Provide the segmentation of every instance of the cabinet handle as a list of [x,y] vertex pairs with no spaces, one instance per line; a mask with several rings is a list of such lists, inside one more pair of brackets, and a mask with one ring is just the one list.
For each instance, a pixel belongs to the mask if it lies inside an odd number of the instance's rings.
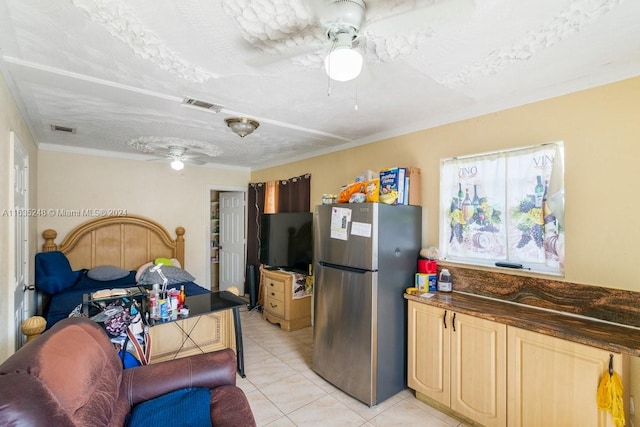
[[444,312],[443,322],[444,328],[445,329],[447,329],[447,325],[446,321],[447,317],[447,313],[448,313],[446,309]]
[[456,314],[454,311],[452,319],[452,324],[453,332],[456,332],[455,322]]
[[270,302],[271,308],[276,308],[277,306],[277,304],[273,305],[275,304],[271,303]]
[[270,295],[275,296],[275,293],[273,292],[270,293],[272,294]]

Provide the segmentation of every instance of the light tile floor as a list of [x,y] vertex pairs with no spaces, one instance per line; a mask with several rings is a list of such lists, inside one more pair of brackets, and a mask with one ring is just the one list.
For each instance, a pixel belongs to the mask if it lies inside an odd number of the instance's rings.
[[263,319],[260,312],[241,310],[246,378],[237,377],[237,384],[245,393],[250,403],[258,426],[280,427],[299,426],[416,426],[439,427],[465,427],[465,424],[448,416],[417,400],[408,389],[371,408],[341,391],[313,372],[312,367],[312,327],[290,332],[282,331],[278,325],[274,325]]

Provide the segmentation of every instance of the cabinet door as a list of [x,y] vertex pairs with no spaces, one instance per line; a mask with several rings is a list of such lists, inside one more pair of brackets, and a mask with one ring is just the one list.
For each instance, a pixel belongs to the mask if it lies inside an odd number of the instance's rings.
[[234,326],[231,309],[202,315],[156,325],[148,329],[152,343],[151,364],[197,354],[211,352],[227,348],[235,349]]
[[506,325],[455,312],[449,321],[449,328],[451,335],[451,408],[457,412],[487,427],[506,427],[506,350],[507,340]]
[[450,352],[450,342],[449,325],[445,324],[450,319],[445,319],[445,315],[450,316],[452,312],[435,307],[415,302],[409,300],[408,305],[408,386],[416,391],[425,395],[449,407],[450,401],[450,372],[449,368]]
[[[600,377],[608,368],[610,352],[580,344],[513,327],[508,327],[508,415],[510,427],[537,427],[560,426],[603,427],[612,425],[611,417],[607,412],[599,411],[596,401],[596,395]],[[623,378],[625,389],[628,389],[628,382],[624,381],[627,356],[614,354],[614,368]],[[626,407],[629,401],[627,393],[623,399]],[[628,414],[627,406],[624,414]]]

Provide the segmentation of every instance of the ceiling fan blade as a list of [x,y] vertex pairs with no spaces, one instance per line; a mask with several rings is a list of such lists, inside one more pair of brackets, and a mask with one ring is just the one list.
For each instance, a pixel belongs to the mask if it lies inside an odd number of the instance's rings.
[[187,164],[200,165],[204,165],[206,162],[202,160],[194,158],[184,158],[186,159],[182,159],[183,163]]
[[413,2],[403,2],[387,10],[373,2],[371,11],[365,24],[365,31],[379,37],[392,37],[399,32],[399,29],[425,28],[434,30],[446,26],[457,26],[469,20],[475,10],[475,0],[417,0]]
[[311,43],[307,45],[298,45],[286,48],[281,53],[276,53],[262,52],[253,54],[243,62],[248,65],[254,67],[262,67],[274,64],[283,61],[290,60],[296,57],[312,53],[319,49],[323,49],[324,47],[322,43],[318,42],[316,43]]
[[[145,160],[147,161],[154,162],[165,162],[169,164],[174,160],[176,160],[170,157],[161,157],[157,158],[153,158]],[[181,159],[184,164],[199,165],[203,165],[207,162],[201,160],[195,159]]]
[[329,9],[330,4],[336,0],[304,0],[303,2],[320,23],[321,19],[325,17]]

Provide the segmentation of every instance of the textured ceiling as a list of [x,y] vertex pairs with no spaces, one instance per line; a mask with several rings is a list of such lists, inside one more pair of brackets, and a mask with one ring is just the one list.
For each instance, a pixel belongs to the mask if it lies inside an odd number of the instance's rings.
[[[0,69],[39,146],[45,148],[138,158],[162,157],[170,144],[186,147],[188,155],[208,163],[256,169],[377,140],[640,75],[640,0],[462,0],[366,1],[367,17],[356,43],[366,62],[362,74],[351,82],[329,82],[321,64],[330,47],[323,24],[330,18],[323,0],[136,0],[0,0]],[[224,117],[247,116],[261,122],[256,132],[242,139],[226,128]],[[219,105],[219,112],[181,105],[186,97]],[[75,128],[75,133],[53,131],[51,125]]]

